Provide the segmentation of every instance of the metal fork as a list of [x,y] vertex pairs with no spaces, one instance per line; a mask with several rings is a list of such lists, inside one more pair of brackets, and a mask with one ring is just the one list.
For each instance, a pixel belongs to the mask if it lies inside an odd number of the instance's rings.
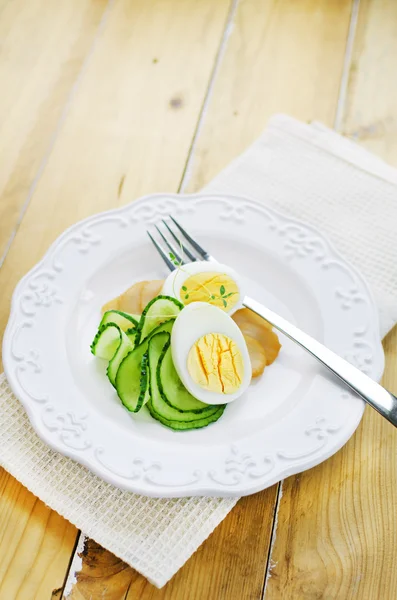
[[[397,427],[397,397],[392,394],[365,374],[316,340],[283,318],[252,298],[245,296],[242,303],[246,308],[250,309],[308,352],[326,367],[392,424]],[[185,264],[187,258],[189,262],[198,260],[209,261],[216,261],[171,215],[168,220],[163,219],[161,226],[155,226],[159,238],[158,242],[149,231],[147,232],[156,249],[171,271],[177,268],[176,264]]]

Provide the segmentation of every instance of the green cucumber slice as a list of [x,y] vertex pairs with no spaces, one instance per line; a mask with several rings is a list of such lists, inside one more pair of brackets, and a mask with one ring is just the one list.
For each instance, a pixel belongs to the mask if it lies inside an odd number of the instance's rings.
[[107,371],[107,375],[109,379],[113,386],[115,386],[115,381],[118,369],[120,364],[127,354],[133,350],[134,346],[130,339],[123,331],[119,330],[119,345],[114,355],[111,359],[108,366]]
[[183,384],[178,375],[173,364],[170,344],[167,341],[167,348],[164,348],[164,353],[158,367],[158,375],[157,380],[159,391],[164,401],[172,407],[181,412],[189,411],[200,414],[212,409],[212,406],[202,402],[190,394]]
[[204,418],[198,419],[195,421],[186,422],[180,421],[176,421],[168,420],[163,417],[157,413],[154,412],[149,401],[147,405],[152,416],[155,419],[161,423],[165,426],[173,430],[178,431],[186,431],[190,430],[203,428],[218,420],[222,415],[225,409],[225,405],[217,405],[218,410],[210,414],[206,412],[207,416]]
[[110,322],[99,327],[99,329],[91,345],[91,352],[96,356],[104,359],[111,360],[115,354],[120,344],[120,339],[121,331],[118,325]]
[[129,329],[133,328],[135,329],[138,324],[140,319],[140,315],[131,315],[127,313],[121,311],[115,310],[110,310],[105,312],[100,323],[99,328],[104,325],[108,323],[113,323],[119,326],[121,330],[126,332]]
[[179,312],[183,309],[184,305],[176,299],[168,296],[159,295],[148,303],[143,312],[137,327],[137,334],[136,343],[139,344],[145,340],[154,329],[162,323],[172,318],[175,319]]
[[[119,397],[124,406],[131,412],[138,412],[142,407],[144,402],[148,400],[149,388],[149,378],[148,359],[144,357],[148,350],[149,341],[151,336],[138,345],[128,354],[123,359],[118,369],[115,380],[115,386]],[[170,334],[175,319],[170,319],[156,328],[151,334],[155,335],[160,332],[166,332]]]
[[128,329],[125,332],[127,336],[135,347],[135,342],[137,333],[136,328],[133,327]]
[[128,352],[132,351],[134,346],[129,337],[121,330],[119,326],[111,322],[101,326],[91,345],[91,351],[96,356],[109,360],[109,364],[107,370],[107,374],[110,381],[114,386],[117,371],[120,363]]
[[150,397],[150,377],[149,370],[148,355],[147,351],[142,358],[141,369],[141,380],[142,392],[144,388],[144,393],[143,398],[142,407],[149,401]]
[[221,405],[211,407],[206,411],[204,416],[188,410],[182,411],[171,406],[165,401],[160,392],[159,385],[161,362],[169,347],[170,341],[170,335],[162,332],[151,336],[149,343],[149,362],[150,384],[150,399],[147,405],[152,417],[168,427],[175,430],[186,430],[200,428],[204,427],[217,420],[223,414],[225,406]]

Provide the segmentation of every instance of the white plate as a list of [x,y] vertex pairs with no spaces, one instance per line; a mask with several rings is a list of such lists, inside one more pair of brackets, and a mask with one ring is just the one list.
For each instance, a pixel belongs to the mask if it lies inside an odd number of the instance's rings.
[[335,453],[355,431],[363,413],[364,403],[337,382],[326,370],[285,337],[279,359],[249,389],[244,397],[229,405],[220,421],[204,429],[190,432],[173,432],[152,419],[145,410],[133,417],[122,406],[106,378],[104,362],[91,356],[89,347],[99,323],[101,305],[138,280],[156,278],[166,275],[162,262],[146,236],[146,228],[171,213],[219,260],[234,267],[244,278],[249,295],[262,301],[378,380],[382,374],[384,363],[376,308],[363,278],[349,266],[317,231],[249,200],[218,196],[155,195],[141,199],[128,206],[88,218],[67,230],[51,247],[41,262],[21,280],[14,293],[11,314],[4,338],[3,359],[8,382],[25,407],[36,431],[51,447],[76,460],[116,486],[150,496],[245,495],[261,490],[289,475],[308,469]]

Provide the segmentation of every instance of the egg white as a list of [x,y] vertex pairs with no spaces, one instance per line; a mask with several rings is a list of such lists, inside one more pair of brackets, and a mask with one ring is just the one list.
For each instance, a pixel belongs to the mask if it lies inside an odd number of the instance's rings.
[[185,263],[182,267],[171,272],[165,280],[161,294],[174,297],[183,302],[181,299],[181,289],[185,282],[190,276],[205,272],[214,272],[227,275],[236,282],[239,293],[239,300],[234,306],[228,309],[227,306],[224,311],[231,315],[232,314],[242,307],[243,292],[240,279],[237,273],[231,268],[215,261],[196,261],[198,262]]
[[[172,356],[175,368],[182,382],[188,391],[196,398],[205,403],[213,405],[229,403],[235,400],[243,394],[249,386],[252,376],[251,364],[248,351],[244,337],[240,329],[227,313],[217,307],[205,302],[195,302],[186,306],[179,314],[174,324],[171,335],[171,346]],[[238,347],[243,359],[244,371],[242,383],[236,392],[232,394],[223,394],[206,390],[200,386],[192,379],[187,367],[188,354],[192,346],[203,336],[212,333],[225,335],[232,339]]]

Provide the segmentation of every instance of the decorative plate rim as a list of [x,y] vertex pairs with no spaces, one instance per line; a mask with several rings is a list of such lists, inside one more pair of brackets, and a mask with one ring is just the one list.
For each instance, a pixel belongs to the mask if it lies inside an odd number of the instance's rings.
[[[218,472],[209,469],[204,475],[199,470],[192,471],[191,480],[183,484],[162,484],[155,476],[162,470],[159,462],[135,458],[131,461],[132,469],[128,476],[108,467],[103,459],[104,449],[97,445],[94,449],[85,443],[80,447],[71,447],[65,440],[79,440],[86,428],[85,417],[76,417],[72,410],[54,416],[54,408],[49,398],[36,399],[22,387],[15,374],[29,363],[31,369],[39,371],[38,361],[34,355],[18,357],[13,353],[12,345],[16,335],[18,317],[29,323],[21,313],[21,300],[28,284],[32,285],[34,277],[47,270],[50,262],[56,276],[55,254],[65,241],[74,241],[81,249],[95,243],[89,236],[83,239],[88,226],[113,217],[122,221],[125,216],[149,205],[149,212],[155,205],[168,201],[187,206],[210,199],[231,204],[231,212],[239,210],[241,205],[253,208],[277,220],[311,234],[323,244],[332,260],[341,264],[359,283],[366,296],[370,311],[371,331],[374,335],[372,348],[374,359],[370,365],[370,375],[379,381],[384,367],[384,357],[379,330],[378,312],[370,288],[359,271],[345,260],[326,237],[314,227],[250,199],[228,195],[206,194],[155,194],[147,195],[124,206],[92,215],[66,229],[51,245],[43,257],[18,283],[13,293],[10,314],[3,340],[3,361],[5,373],[10,386],[23,405],[34,429],[41,439],[53,449],[78,462],[106,481],[116,486],[133,492],[155,497],[174,497],[198,495],[225,496],[238,496],[251,494],[270,486],[284,478],[317,465],[339,450],[353,434],[361,419],[365,405],[360,401],[355,402],[347,423],[338,427],[323,421],[318,415],[304,433],[319,443],[315,451],[295,456],[287,455],[275,450],[274,455],[259,459],[244,451],[243,444],[231,444],[227,455],[224,459],[224,479],[220,478]],[[276,456],[280,465],[275,469]],[[239,212],[233,217],[239,220]],[[90,448],[90,454],[83,453]],[[23,320],[18,327],[23,327]]]

